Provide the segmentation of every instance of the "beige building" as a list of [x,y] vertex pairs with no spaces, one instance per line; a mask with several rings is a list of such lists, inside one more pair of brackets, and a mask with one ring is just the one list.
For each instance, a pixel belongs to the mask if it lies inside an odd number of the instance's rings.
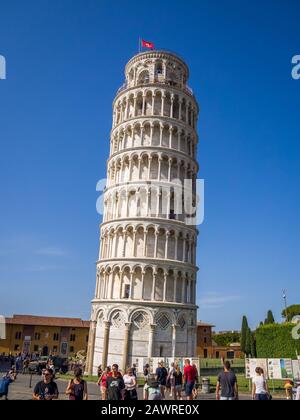
[[198,106],[192,91],[187,85],[189,70],[184,61],[175,54],[161,51],[139,53],[127,63],[125,70],[126,82],[119,90],[113,104],[113,125],[111,133],[110,154],[107,164],[107,185],[104,195],[105,211],[100,229],[101,243],[97,268],[95,297],[92,303],[91,327],[88,357],[88,371],[96,373],[97,366],[118,363],[123,369],[138,358],[196,355],[196,252],[197,230],[190,222],[190,213],[182,205],[185,198],[181,186],[187,178],[190,182],[191,204],[195,205],[196,182],[198,167],[196,159]]
[[5,318],[5,339],[0,339],[0,353],[5,355],[23,353],[35,353],[43,356],[56,355],[64,357],[72,356],[79,351],[87,351],[90,322],[75,318],[49,317],[26,315],[14,315],[10,318]]

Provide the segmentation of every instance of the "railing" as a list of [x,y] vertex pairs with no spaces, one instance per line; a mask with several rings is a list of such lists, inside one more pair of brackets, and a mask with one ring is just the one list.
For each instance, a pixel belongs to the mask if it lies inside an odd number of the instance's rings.
[[126,90],[130,87],[135,88],[142,86],[151,85],[153,84],[158,85],[168,86],[176,88],[181,89],[191,96],[194,96],[193,90],[187,85],[181,86],[175,86],[177,85],[172,86],[171,81],[164,81],[162,80],[156,81],[155,80],[151,82],[147,81],[147,83],[140,83],[134,86],[129,86],[127,82],[124,83],[118,90],[116,94],[117,95]]

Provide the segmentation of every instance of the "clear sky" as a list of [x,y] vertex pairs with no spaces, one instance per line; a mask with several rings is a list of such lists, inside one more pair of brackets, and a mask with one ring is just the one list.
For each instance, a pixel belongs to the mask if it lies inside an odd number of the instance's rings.
[[7,60],[7,80],[0,80],[0,283],[0,314],[9,315],[19,313],[89,317],[91,300],[94,293],[100,219],[95,208],[97,194],[95,187],[98,180],[105,177],[112,115],[112,102],[117,89],[122,84],[125,63],[137,52],[139,36],[155,43],[157,47],[176,51],[185,58],[191,69],[190,83],[201,107],[199,123],[199,176],[206,181],[205,222],[201,227],[197,254],[199,267],[198,288],[199,319],[216,324],[218,330],[240,328],[242,314],[247,314],[253,328],[265,317],[270,308],[279,321],[282,307],[282,288],[288,289],[288,303],[300,303],[299,279],[300,263],[300,201],[299,196],[300,168],[300,82],[291,78],[291,57],[300,53],[299,32],[300,4],[298,0],[243,0],[136,1],[78,0],[2,0],[0,14],[0,52]]

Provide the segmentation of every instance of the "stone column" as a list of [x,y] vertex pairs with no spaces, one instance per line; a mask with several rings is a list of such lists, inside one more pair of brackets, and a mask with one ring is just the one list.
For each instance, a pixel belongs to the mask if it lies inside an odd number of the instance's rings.
[[152,116],[154,116],[154,112],[155,102],[155,96],[157,95],[153,94],[152,95]]
[[175,260],[179,259],[178,258],[178,235],[176,231],[175,233]]
[[170,211],[171,199],[171,195],[168,191],[167,196],[167,211],[166,218],[169,219],[170,215]]
[[113,292],[114,278],[114,271],[111,271],[109,275],[109,278],[111,278],[111,280],[109,294],[109,299],[111,300],[113,296]]
[[144,237],[143,256],[146,257],[147,251],[147,230],[144,230]]
[[182,277],[182,293],[181,300],[182,302],[180,303],[184,304],[186,299],[186,286],[185,288],[186,284],[186,280],[185,277]]
[[104,324],[104,333],[103,346],[102,361],[102,365],[103,369],[107,366],[108,354],[109,344],[110,326],[111,325],[109,321],[105,321]]
[[136,236],[137,232],[135,228],[133,231],[133,245],[132,256],[135,257],[136,255]]
[[187,295],[187,303],[189,303],[190,305],[191,301],[191,280],[189,276],[188,280],[188,284]]
[[188,169],[186,165],[184,167],[184,179],[188,179]]
[[153,144],[153,135],[154,127],[152,123],[151,122],[150,129],[150,146],[154,145]]
[[[159,217],[160,207],[160,198],[161,194],[160,189],[159,187],[157,190],[157,206],[156,213],[156,217]],[[156,256],[155,257],[156,259]]]
[[96,334],[97,321],[91,321],[90,326],[89,337],[88,346],[88,350],[86,368],[86,374],[90,376],[93,374],[93,369],[94,353]]
[[123,352],[122,371],[123,375],[125,374],[128,366],[128,361],[129,345],[129,341],[130,333],[131,323],[125,323],[125,332],[124,339]]
[[165,251],[165,258],[167,261],[168,257],[168,251],[169,239],[170,233],[168,230],[166,233]]
[[180,97],[179,102],[179,120],[183,119],[182,118],[182,100]]
[[176,343],[177,329],[178,325],[174,324],[173,326],[172,324],[172,356],[174,359],[177,355],[176,354]]
[[182,262],[185,262],[186,246],[186,238],[183,238],[183,253]]
[[173,93],[171,96],[171,106],[170,113],[170,117],[173,118],[174,103],[174,99],[175,97]]
[[[133,160],[130,156],[129,161],[129,166],[128,164],[129,169],[127,170],[129,170],[128,179],[130,181],[132,181],[132,172]],[[125,181],[125,178],[124,179]]]
[[101,236],[101,242],[99,256],[99,260],[102,259],[104,259],[104,245],[105,237],[103,236]]
[[152,293],[151,300],[154,301],[155,299],[155,295],[156,283],[156,279],[157,273],[153,273],[153,278],[152,289]]
[[123,287],[123,278],[124,274],[122,271],[120,274],[120,284],[119,299],[121,300],[123,298],[122,293],[123,289],[122,291]]
[[159,146],[162,147],[163,133],[164,126],[161,124],[160,127],[160,137]]
[[143,93],[143,97],[142,110],[142,116],[145,116],[146,112],[145,108],[146,102],[146,98],[145,93]]
[[141,146],[145,145],[144,144],[144,132],[145,130],[143,126],[141,129]]
[[132,301],[133,297],[133,277],[134,273],[132,270],[130,273],[130,298]]
[[156,325],[155,324],[151,324],[150,326],[149,339],[148,354],[148,358],[152,358],[154,353],[154,337],[155,329]]
[[140,156],[139,155],[138,162],[138,180],[142,179],[141,178],[141,162],[142,160]]
[[162,97],[162,101],[161,112],[161,116],[164,116],[165,100],[166,96],[164,92],[163,91]]
[[152,158],[153,157],[149,156],[148,161],[148,180],[150,180],[151,172],[151,168]]
[[180,162],[177,158],[177,179],[180,180]]
[[168,161],[169,166],[168,169],[168,182],[171,182],[171,178],[172,164],[173,158],[170,157]]
[[167,295],[167,277],[168,277],[167,273],[164,273],[164,282],[163,297],[163,302],[166,302],[167,298],[166,293]]
[[157,258],[157,254],[158,242],[158,232],[159,231],[155,230],[155,239],[154,254],[154,258]]
[[173,127],[170,127],[169,132],[169,148],[172,149],[172,145],[173,133],[173,129],[174,131]]
[[144,288],[145,274],[146,274],[145,271],[143,271],[141,272],[142,278],[142,292],[141,297],[143,301],[144,299]]
[[125,251],[127,239],[127,233],[125,230],[123,233],[123,245],[122,256],[124,259],[125,255]]
[[137,113],[136,110],[137,112],[137,97],[135,94],[134,99],[134,104],[133,108],[134,106],[133,116],[135,117]]
[[117,253],[118,237],[118,232],[115,232],[114,235],[115,239],[114,250],[114,255],[113,253],[114,258],[117,258],[118,257]]
[[125,113],[125,117],[126,121],[128,119],[129,107],[129,100],[127,96],[126,99],[126,104]]
[[[150,190],[148,190],[147,193],[146,206],[147,212],[146,216],[149,216],[149,205],[151,194]],[[151,216],[151,211],[150,214]]]
[[177,300],[177,280],[178,274],[175,270],[174,275],[174,292],[173,301],[176,302]]
[[[128,218],[129,208],[129,199],[130,195],[127,191],[126,198],[126,213],[125,217]],[[123,214],[122,217],[124,217]]]
[[157,180],[160,181],[161,179],[161,166],[162,160],[163,160],[161,156],[159,154],[158,161],[158,169]]

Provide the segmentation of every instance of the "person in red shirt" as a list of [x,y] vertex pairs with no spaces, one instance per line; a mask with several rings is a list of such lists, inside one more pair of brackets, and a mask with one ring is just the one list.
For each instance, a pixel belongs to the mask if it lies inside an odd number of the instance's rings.
[[102,400],[106,400],[107,398],[107,393],[106,380],[108,376],[111,376],[111,371],[110,367],[107,367],[102,373],[100,377],[99,376],[98,385],[100,386],[101,392],[101,398]]
[[186,359],[185,362],[184,373],[185,389],[185,393],[187,400],[192,400],[193,398],[193,391],[197,374],[196,370],[191,364],[189,359]]

